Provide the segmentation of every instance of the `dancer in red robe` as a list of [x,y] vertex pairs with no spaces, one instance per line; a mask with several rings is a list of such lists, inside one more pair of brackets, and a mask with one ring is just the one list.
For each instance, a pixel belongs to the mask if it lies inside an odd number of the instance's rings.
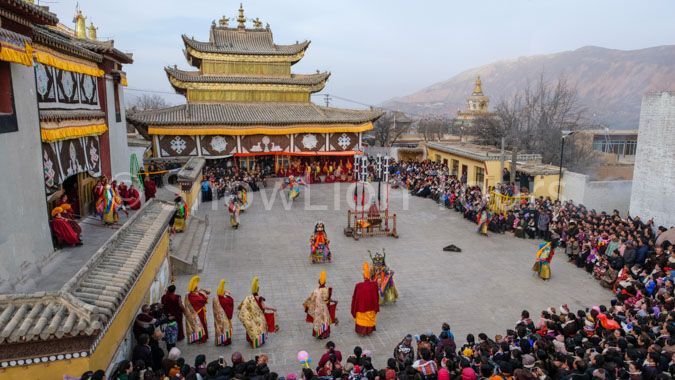
[[64,210],[60,207],[55,207],[51,213],[53,217],[52,222],[52,231],[56,234],[57,238],[57,242],[60,244],[77,245],[82,245],[79,235],[74,231],[69,222],[69,221],[62,217],[61,214]]
[[179,341],[183,340],[185,336],[184,333],[183,318],[184,308],[182,300],[180,295],[175,294],[176,287],[172,284],[167,288],[167,292],[162,296],[161,301],[163,308],[164,313],[173,315],[178,325],[178,331],[177,340]]
[[366,261],[363,266],[363,271],[364,281],[356,284],[353,295],[351,309],[351,313],[355,321],[355,329],[356,333],[362,336],[370,335],[376,328],[376,315],[379,310],[379,295],[377,281],[370,281],[370,268]]
[[204,343],[208,341],[208,331],[206,317],[206,306],[208,303],[208,295],[210,294],[210,290],[197,289],[197,285],[200,280],[200,276],[194,276],[191,280],[188,287],[189,292],[186,296],[185,312],[186,318],[186,327],[188,339],[188,343],[192,343],[196,342],[200,343]]

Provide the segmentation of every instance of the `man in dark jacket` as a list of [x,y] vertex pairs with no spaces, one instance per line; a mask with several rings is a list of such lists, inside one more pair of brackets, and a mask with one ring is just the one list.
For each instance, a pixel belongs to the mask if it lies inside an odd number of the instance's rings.
[[163,337],[163,333],[159,331],[153,333],[152,340],[151,338],[149,344],[151,351],[152,361],[152,365],[153,370],[162,368],[162,362],[165,355],[164,351],[162,349],[159,345]]
[[632,241],[628,240],[625,244],[626,246],[623,257],[625,265],[626,265],[630,268],[631,268],[635,265],[637,258],[637,251],[634,246]]
[[453,338],[450,337],[447,332],[443,331],[440,335],[440,340],[435,349],[435,358],[439,359],[443,358],[447,348],[452,352],[456,352],[456,344]]
[[146,334],[141,334],[138,338],[138,344],[134,347],[132,357],[132,362],[142,361],[146,367],[152,367],[153,364],[151,348],[149,345],[150,337]]

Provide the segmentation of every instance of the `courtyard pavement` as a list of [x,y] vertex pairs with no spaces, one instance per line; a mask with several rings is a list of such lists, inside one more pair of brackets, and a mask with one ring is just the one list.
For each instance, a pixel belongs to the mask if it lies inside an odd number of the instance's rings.
[[[274,181],[263,192],[249,193],[252,204],[242,216],[238,231],[231,228],[224,201],[202,204],[197,215],[209,217],[208,256],[199,287],[211,289],[214,297],[221,277],[227,280],[226,287],[235,299],[233,343],[226,347],[215,347],[211,303],[207,306],[209,343],[188,345],[183,341],[177,345],[190,363],[198,353],[206,354],[208,362],[223,355],[229,363],[232,352],[240,351],[247,360],[264,353],[270,357],[270,368],[282,376],[291,371],[298,373],[300,368],[296,358],[298,351],[305,349],[316,364],[323,353],[326,340],[313,339],[311,325],[306,323],[302,303],[316,286],[321,269],[327,271],[327,286],[333,287],[333,297],[338,300],[337,315],[340,325],[331,327],[331,338],[346,359],[356,344],[372,352],[374,367],[383,369],[396,344],[407,334],[421,333],[429,329],[438,334],[443,321],[450,324],[458,346],[464,343],[466,334],[484,332],[492,337],[514,327],[523,309],[529,310],[533,319],[537,320],[541,310],[566,303],[573,311],[599,304],[607,304],[612,295],[582,270],[569,263],[560,251],[553,260],[551,281],[542,281],[531,271],[539,241],[515,239],[510,235],[490,234],[488,238],[477,235],[476,226],[452,210],[441,208],[431,200],[408,196],[400,189],[390,191],[390,211],[397,213],[399,238],[387,237],[362,238],[358,241],[343,235],[346,219],[347,201],[353,198],[353,188],[346,184],[312,184],[302,192],[287,211],[279,191],[271,201]],[[362,279],[362,262],[369,261],[368,250],[377,251],[386,248],[386,262],[395,272],[395,281],[399,294],[398,302],[383,306],[377,317],[377,331],[369,337],[359,337],[355,332],[350,307],[354,285]],[[260,276],[260,292],[267,304],[278,309],[276,316],[280,331],[271,335],[261,348],[253,350],[245,340],[245,329],[236,317],[236,307],[249,292],[253,276]],[[333,263],[312,264],[309,259],[309,238],[318,219],[324,221],[333,254]],[[183,296],[191,276],[178,276],[175,283]],[[441,251],[449,243],[462,248],[462,253]]]

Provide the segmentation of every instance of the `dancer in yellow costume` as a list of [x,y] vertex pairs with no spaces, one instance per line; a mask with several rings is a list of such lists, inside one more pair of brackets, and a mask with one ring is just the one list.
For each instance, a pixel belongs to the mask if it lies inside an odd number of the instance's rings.
[[268,310],[275,311],[277,310],[264,304],[265,299],[258,295],[259,288],[258,281],[258,277],[254,277],[252,284],[251,294],[246,297],[238,307],[238,319],[242,322],[247,333],[246,339],[250,342],[253,348],[260,347],[267,339],[267,335],[270,329],[268,325],[268,319],[271,319],[272,332],[274,329],[274,314],[270,312],[271,318],[264,312]]
[[233,299],[230,294],[230,292],[225,289],[226,280],[222,279],[217,290],[217,296],[213,300],[214,328],[215,326],[216,337],[215,341],[216,345],[228,345],[231,343],[232,329],[232,324],[231,320],[233,315],[233,307],[234,309]]
[[555,253],[555,242],[549,241],[540,245],[537,254],[537,258],[532,268],[533,271],[538,272],[539,277],[547,281],[550,277],[550,263]]

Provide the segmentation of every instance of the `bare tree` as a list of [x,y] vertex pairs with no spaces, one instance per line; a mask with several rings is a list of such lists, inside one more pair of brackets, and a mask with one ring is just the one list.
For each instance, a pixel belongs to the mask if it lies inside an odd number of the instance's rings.
[[[511,159],[511,172],[515,174],[518,151],[542,155],[542,162],[556,165],[560,163],[562,131],[577,131],[591,128],[595,124],[586,118],[585,110],[579,102],[576,89],[568,84],[566,77],[562,76],[552,83],[545,82],[543,72],[534,85],[527,84],[525,88],[499,103],[495,110],[496,116],[477,119],[473,133],[479,143],[498,146],[504,136],[506,148],[513,152]],[[576,169],[592,167],[595,162],[589,144],[581,144],[567,138],[563,166]]]
[[407,132],[411,129],[411,122],[396,122],[396,114],[392,112],[386,112],[375,122],[373,130],[375,137],[375,144],[383,147],[392,145],[402,134]]
[[442,116],[429,116],[423,118],[419,120],[417,126],[419,133],[423,134],[425,141],[429,141],[438,140],[442,139],[448,132],[450,128],[451,121],[446,118]]
[[164,98],[156,94],[148,95],[150,94],[142,94],[130,103],[131,108],[136,108],[134,109],[141,110],[158,109],[167,108],[169,105]]

